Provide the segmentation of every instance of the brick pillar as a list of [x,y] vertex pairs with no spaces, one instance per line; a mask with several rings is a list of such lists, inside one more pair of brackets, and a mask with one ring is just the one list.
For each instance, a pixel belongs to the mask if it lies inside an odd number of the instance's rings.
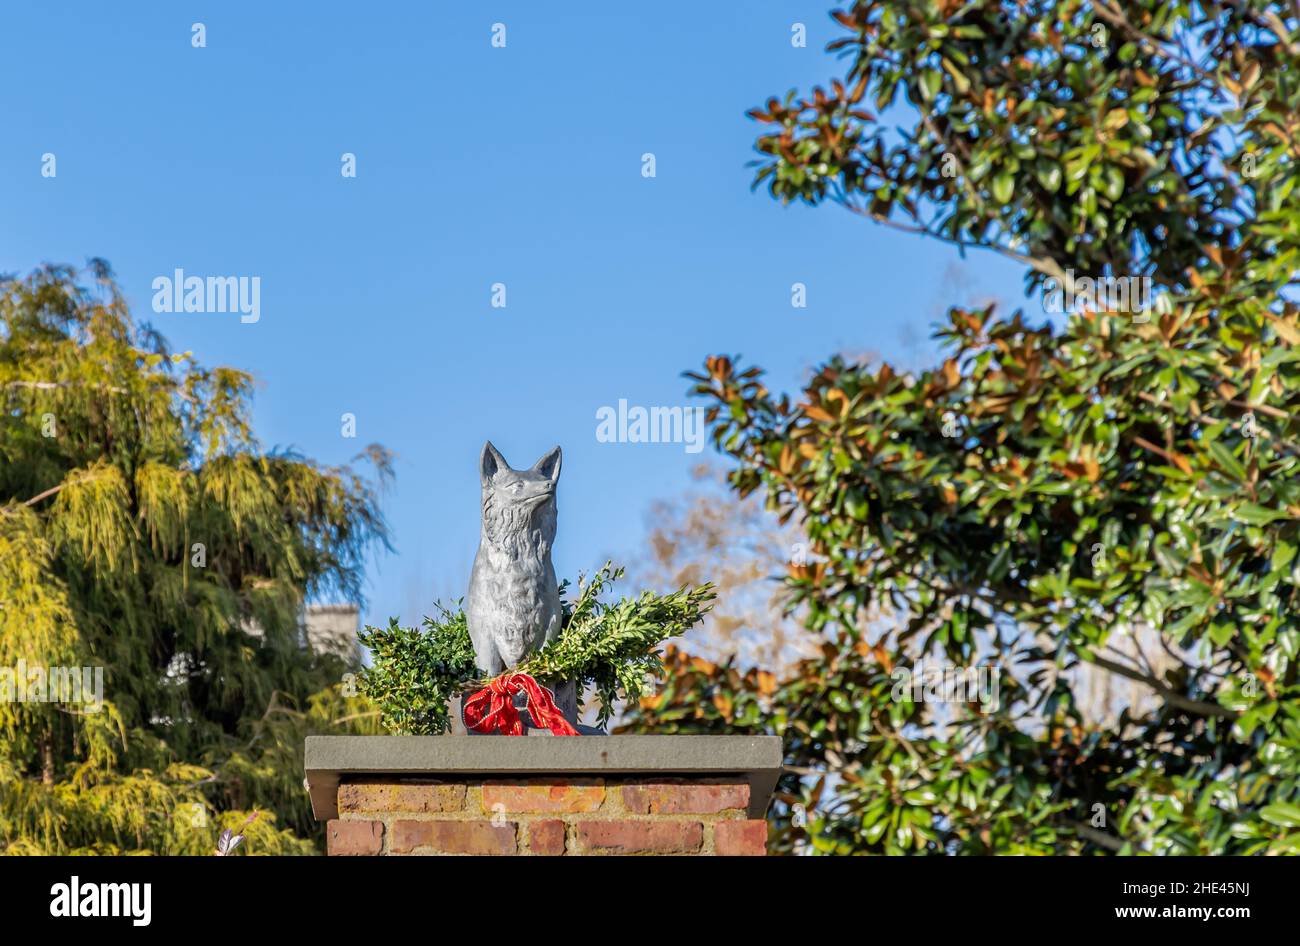
[[747,817],[751,789],[747,783],[723,780],[666,780],[662,781],[540,778],[457,782],[426,782],[365,779],[338,786],[338,818],[329,822],[327,837],[329,855],[407,855],[430,854],[522,855],[653,854],[704,855],[764,855],[767,822]]
[[535,738],[446,736],[430,737],[309,737],[307,745],[307,783],[317,818],[327,821],[327,849],[330,856],[455,854],[535,856],[637,854],[708,855],[764,855],[767,832],[765,811],[780,768],[780,742],[772,737],[685,736],[598,736]]

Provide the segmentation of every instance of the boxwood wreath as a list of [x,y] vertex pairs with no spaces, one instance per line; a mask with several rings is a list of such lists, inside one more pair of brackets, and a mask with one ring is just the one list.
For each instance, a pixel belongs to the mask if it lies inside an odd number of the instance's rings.
[[[619,699],[635,701],[644,694],[650,681],[661,677],[664,669],[658,645],[669,638],[677,637],[702,620],[716,596],[712,583],[663,595],[648,591],[607,605],[598,598],[625,573],[608,562],[584,583],[580,576],[577,600],[567,601],[568,581],[561,583],[563,623],[560,635],[512,669],[548,685],[565,680],[577,680],[579,700],[590,685],[600,703],[598,723],[607,723]],[[437,616],[425,616],[422,629],[402,627],[394,617],[385,628],[367,626],[359,641],[371,651],[372,663],[357,676],[358,691],[378,707],[383,726],[392,733],[410,735],[444,734],[449,728],[448,700],[484,687],[490,678],[477,668],[464,612],[459,601],[452,609],[436,603]]]

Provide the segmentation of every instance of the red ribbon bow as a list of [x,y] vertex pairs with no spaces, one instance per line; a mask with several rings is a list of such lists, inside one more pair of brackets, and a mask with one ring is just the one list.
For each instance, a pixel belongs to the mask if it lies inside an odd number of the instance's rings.
[[553,735],[577,736],[578,732],[563,715],[557,706],[552,692],[526,673],[506,673],[492,679],[487,686],[471,695],[464,705],[463,714],[466,727],[480,733],[489,734],[495,731],[505,735],[524,736],[525,728],[512,699],[521,690],[526,694],[528,711],[534,728],[548,728]]

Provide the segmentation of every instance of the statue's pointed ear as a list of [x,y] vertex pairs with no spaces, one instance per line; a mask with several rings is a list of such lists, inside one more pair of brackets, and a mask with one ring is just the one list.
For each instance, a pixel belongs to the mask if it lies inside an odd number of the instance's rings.
[[485,486],[490,484],[495,474],[500,470],[506,470],[511,469],[505,459],[489,440],[484,445],[480,461],[481,482]]
[[533,470],[549,478],[553,483],[557,481],[560,473],[562,456],[561,447],[557,446],[546,454],[534,465]]

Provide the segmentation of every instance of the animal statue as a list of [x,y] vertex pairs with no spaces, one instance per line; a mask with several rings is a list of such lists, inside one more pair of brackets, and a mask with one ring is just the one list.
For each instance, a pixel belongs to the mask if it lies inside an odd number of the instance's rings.
[[468,628],[479,669],[493,675],[513,667],[560,633],[562,617],[559,590],[550,554],[557,530],[556,486],[561,469],[561,451],[558,446],[543,456],[530,470],[513,470],[491,442],[485,443],[481,456],[482,518],[480,542],[473,565],[466,608]]

